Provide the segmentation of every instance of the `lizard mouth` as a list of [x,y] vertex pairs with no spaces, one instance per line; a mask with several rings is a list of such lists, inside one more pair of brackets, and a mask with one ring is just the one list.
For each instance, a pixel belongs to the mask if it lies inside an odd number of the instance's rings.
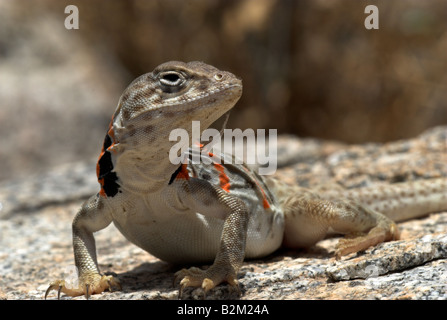
[[[190,96],[186,95],[181,99],[171,98],[173,99],[166,99],[163,104],[165,106],[167,105],[172,106],[185,105],[185,109],[187,104],[192,103],[196,101],[205,101],[206,98],[213,98],[217,101],[219,97],[227,98],[232,98],[236,100],[235,102],[241,97],[242,93],[242,83],[232,83],[230,84],[226,84],[216,88],[217,89],[210,90],[196,94]],[[203,107],[207,107],[208,105],[207,103],[203,103]]]

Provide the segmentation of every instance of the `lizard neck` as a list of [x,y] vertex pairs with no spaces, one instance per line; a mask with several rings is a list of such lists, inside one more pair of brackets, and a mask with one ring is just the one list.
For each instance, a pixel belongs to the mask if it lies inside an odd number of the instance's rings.
[[[174,151],[185,150],[191,145],[192,127],[192,121],[200,121],[200,134],[212,124],[222,113],[215,110],[211,115],[210,110],[205,108],[200,112],[195,112],[194,118],[187,115],[192,113],[180,112],[174,117],[169,112],[148,122],[137,118],[123,126],[118,116],[113,122],[113,145],[108,149],[112,154],[113,166],[123,188],[136,192],[152,192],[160,190],[170,179],[172,175],[179,167],[180,163],[174,162],[170,158],[171,149],[175,146]],[[174,136],[174,141],[170,141],[171,132],[176,129],[182,129],[188,138]],[[180,155],[175,151],[176,156]]]

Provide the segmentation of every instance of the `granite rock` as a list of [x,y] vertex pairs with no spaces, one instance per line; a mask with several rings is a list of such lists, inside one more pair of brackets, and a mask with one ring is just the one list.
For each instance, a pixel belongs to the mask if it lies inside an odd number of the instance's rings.
[[[240,286],[243,293],[242,299],[447,299],[447,212],[431,214],[426,217],[400,223],[401,240],[382,244],[368,250],[347,256],[338,261],[333,256],[337,238],[325,239],[311,249],[298,251],[282,250],[262,259],[245,261],[239,275]],[[88,195],[97,192],[94,161],[63,166],[46,173],[0,184],[0,299],[42,299],[48,284],[54,279],[72,277],[75,273],[71,241],[71,221],[78,208]],[[346,145],[335,142],[284,136],[280,137],[278,151],[280,167],[276,175],[287,181],[305,186],[337,185],[347,188],[353,188],[424,178],[447,176],[447,127],[439,127],[430,130],[413,139],[380,144]],[[95,295],[90,299],[177,299],[178,291],[172,284],[173,275],[181,266],[174,266],[159,260],[130,243],[112,225],[96,234],[99,265],[103,272],[117,275],[123,286],[122,290]],[[238,296],[225,285],[221,285],[207,295],[205,299],[230,299]],[[203,295],[200,289],[186,289],[184,298],[201,299]],[[51,294],[48,299],[54,299],[55,295]],[[72,299],[63,295],[61,299]]]

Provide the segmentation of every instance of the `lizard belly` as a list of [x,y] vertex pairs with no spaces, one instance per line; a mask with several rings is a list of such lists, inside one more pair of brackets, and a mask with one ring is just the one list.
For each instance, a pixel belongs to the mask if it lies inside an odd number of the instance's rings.
[[173,216],[170,220],[143,219],[136,223],[129,221],[123,225],[123,221],[114,220],[114,224],[127,239],[151,254],[162,260],[173,263],[207,262],[213,260],[218,250],[220,238],[220,232],[223,226],[223,221],[212,218],[207,218],[198,214],[191,213],[186,215],[181,214]]
[[[224,221],[219,219],[192,212],[171,213],[167,210],[159,208],[155,211],[142,205],[138,206],[135,200],[131,205],[137,210],[123,212],[114,214],[114,224],[127,239],[151,254],[162,260],[173,263],[212,262],[218,252]],[[284,225],[283,213],[278,210],[272,210],[267,213],[263,211],[252,212],[248,227],[245,258],[255,258],[265,256],[279,248],[282,242]]]
[[283,212],[276,207],[272,207],[271,210],[266,211],[263,209],[259,208],[251,214],[247,232],[247,239],[245,257],[248,258],[257,258],[265,256],[277,250],[281,246],[284,232],[284,219]]

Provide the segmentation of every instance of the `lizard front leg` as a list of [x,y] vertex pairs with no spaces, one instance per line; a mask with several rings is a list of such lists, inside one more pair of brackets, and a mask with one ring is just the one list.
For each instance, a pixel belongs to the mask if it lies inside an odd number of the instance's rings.
[[[249,213],[245,204],[242,200],[221,189],[215,187],[203,181],[196,179],[190,179],[188,183],[188,189],[182,188],[190,196],[186,196],[183,202],[198,212],[208,212],[203,214],[225,219],[221,235],[220,245],[217,254],[213,263],[208,269],[204,270],[194,267],[187,269],[182,269],[175,274],[174,282],[180,281],[179,297],[181,298],[184,288],[189,287],[201,287],[205,293],[221,283],[226,282],[228,283],[239,292],[239,288],[237,280],[237,273],[242,264],[245,254],[246,239],[249,217]],[[209,232],[215,232],[219,230],[209,230]],[[216,201],[212,201],[210,206],[210,198]]]
[[78,280],[78,286],[73,286],[66,283],[65,280],[57,280],[51,283],[45,294],[45,299],[51,290],[58,290],[58,299],[61,292],[71,296],[85,295],[87,299],[90,294],[100,293],[107,289],[111,289],[112,285],[120,287],[119,281],[111,276],[100,275],[97,263],[95,241],[93,233],[106,227],[110,224],[112,220],[109,214],[101,196],[95,195],[85,202],[75,217],[72,224],[73,245],[74,251],[75,264],[78,270],[79,279]]

